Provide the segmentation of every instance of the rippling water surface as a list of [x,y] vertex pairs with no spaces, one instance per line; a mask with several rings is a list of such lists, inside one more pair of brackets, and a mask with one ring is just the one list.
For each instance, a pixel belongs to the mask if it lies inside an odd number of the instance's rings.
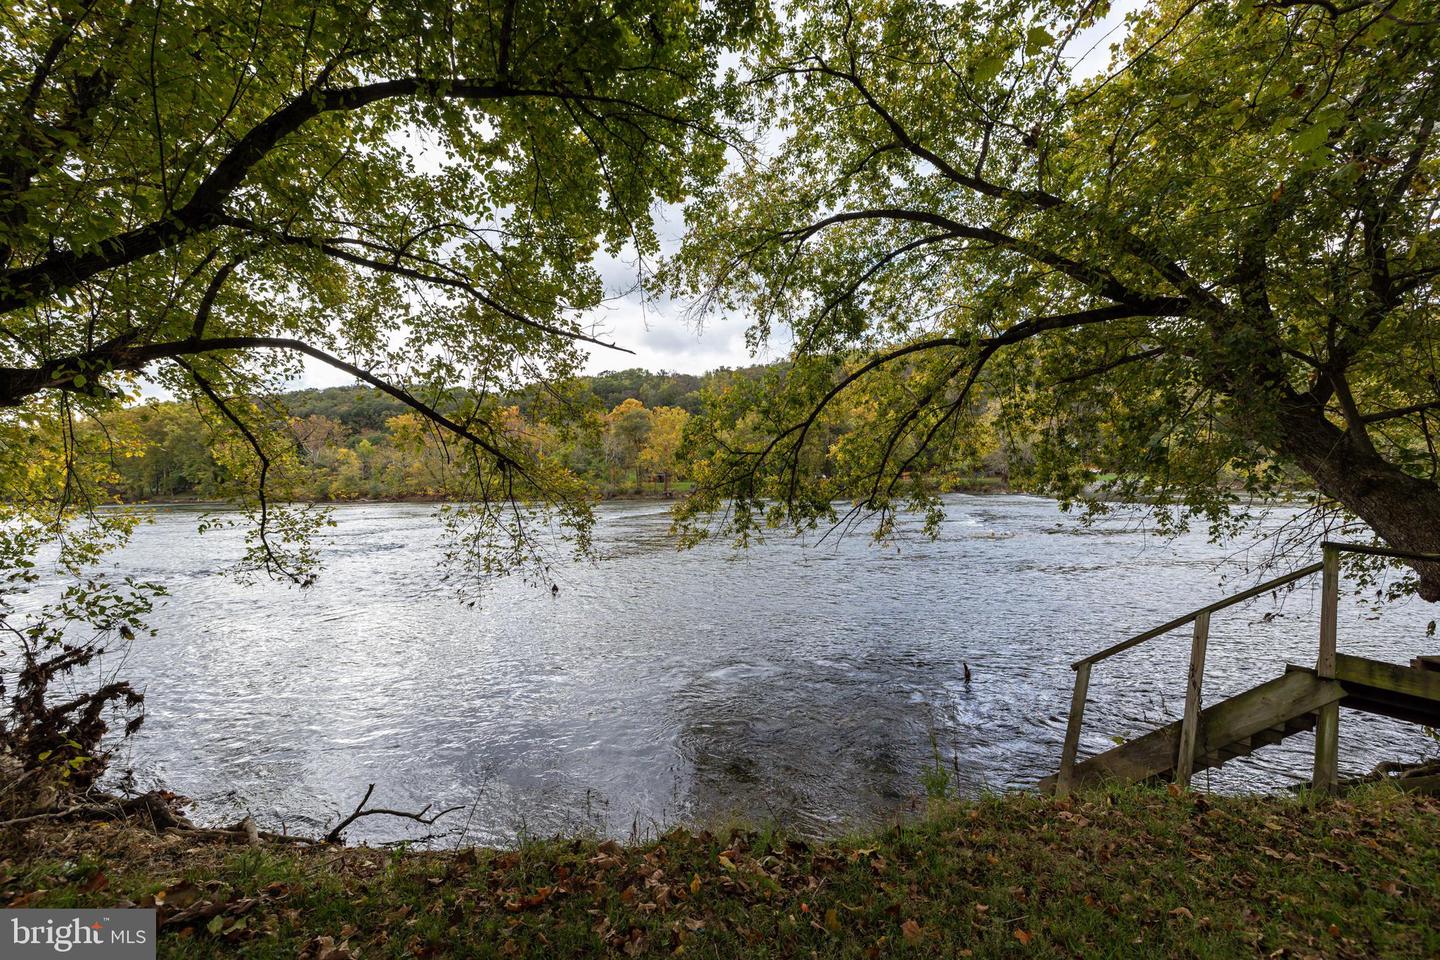
[[[141,786],[160,784],[200,801],[200,817],[219,821],[247,809],[263,822],[307,831],[355,802],[371,781],[385,807],[464,806],[447,821],[471,842],[507,843],[520,834],[591,828],[619,836],[736,815],[825,834],[904,814],[921,791],[921,770],[938,756],[961,791],[1024,786],[1054,770],[1073,677],[1067,662],[1252,582],[1224,549],[1196,535],[1165,542],[1117,520],[1086,528],[1045,500],[1017,496],[955,497],[939,541],[910,536],[881,549],[859,535],[815,547],[781,540],[738,554],[721,545],[676,553],[663,504],[628,504],[602,507],[597,539],[608,560],[558,570],[560,590],[503,582],[474,610],[459,605],[436,578],[439,547],[431,508],[414,504],[339,507],[320,585],[306,591],[236,584],[223,573],[241,550],[235,533],[195,535],[196,511],[163,509],[117,560],[124,572],[169,583],[174,593],[154,619],[161,635],[135,643],[123,672],[146,689],[148,719],[126,758]],[[1277,602],[1269,599],[1215,617],[1205,691],[1207,704],[1278,673],[1286,662],[1314,662],[1319,581]],[[1189,632],[1179,631],[1096,667],[1082,750],[1088,754],[1179,715]],[[1403,662],[1425,648],[1429,606],[1415,602],[1375,613],[1349,596],[1341,603],[1340,650]],[[1344,711],[1340,762],[1349,771],[1436,752],[1417,728]],[[1212,787],[1277,789],[1305,777],[1313,740],[1306,734],[1214,773]],[[414,824],[372,817],[354,837],[375,840],[415,835]]]

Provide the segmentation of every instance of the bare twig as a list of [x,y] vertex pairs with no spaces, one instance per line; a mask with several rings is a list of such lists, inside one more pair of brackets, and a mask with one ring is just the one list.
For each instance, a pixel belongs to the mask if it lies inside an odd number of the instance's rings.
[[371,783],[354,811],[329,832],[324,839],[327,843],[339,843],[344,830],[356,821],[366,816],[383,815],[414,820],[425,825],[430,825],[449,813],[464,809],[461,805],[439,811],[432,815],[426,816],[432,806],[428,804],[418,812],[399,811],[383,808],[364,808],[375,788],[375,784]]

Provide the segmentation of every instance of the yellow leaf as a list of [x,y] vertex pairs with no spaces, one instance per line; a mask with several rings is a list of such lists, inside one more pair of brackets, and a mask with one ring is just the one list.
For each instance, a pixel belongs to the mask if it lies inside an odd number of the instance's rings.
[[1014,936],[1022,945],[1029,946],[1033,938],[1032,934],[1022,928],[1017,927],[1014,932]]

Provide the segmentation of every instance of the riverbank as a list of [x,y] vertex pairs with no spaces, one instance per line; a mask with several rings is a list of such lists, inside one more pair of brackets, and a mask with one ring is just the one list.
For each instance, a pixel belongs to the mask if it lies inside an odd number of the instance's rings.
[[[657,484],[654,489],[627,489],[601,490],[595,492],[596,502],[638,501],[672,502],[687,495],[693,484],[676,485],[667,492]],[[384,497],[307,501],[307,505],[323,507],[388,504],[442,504],[454,501],[442,495],[399,495]],[[130,507],[185,507],[223,510],[238,509],[240,505],[235,501],[182,497],[137,500],[119,500],[118,505]]]
[[[671,502],[682,499],[693,490],[694,484],[689,481],[676,481],[668,485],[647,480],[638,490],[632,485],[597,488],[594,493],[597,503],[638,501]],[[392,503],[415,504],[438,504],[450,501],[442,495],[417,495],[362,497],[313,501],[313,505],[326,507]],[[1007,483],[999,477],[977,476],[949,480],[944,486],[944,493],[981,494],[1006,494],[1012,492]],[[119,503],[126,506],[169,507],[178,506],[229,509],[238,507],[237,502],[184,496],[138,500],[121,499]]]
[[1022,793],[936,807],[916,822],[833,843],[811,844],[768,831],[674,832],[656,842],[630,847],[578,839],[528,843],[515,850],[414,851],[361,848],[220,845],[110,824],[51,825],[5,841],[0,870],[0,902],[33,907],[159,905],[161,957],[243,956],[288,958],[661,956],[732,957],[1248,956],[1433,957],[1440,949],[1440,802],[1376,786],[1340,799],[1174,795],[1163,789],[1123,789],[1059,801]]

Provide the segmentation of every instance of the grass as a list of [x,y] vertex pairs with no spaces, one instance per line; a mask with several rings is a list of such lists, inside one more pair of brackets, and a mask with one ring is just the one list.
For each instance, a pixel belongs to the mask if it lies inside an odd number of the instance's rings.
[[245,956],[290,958],[660,956],[715,957],[1433,957],[1440,953],[1440,801],[1375,788],[1340,799],[1206,796],[1127,787],[1059,801],[1030,795],[997,796],[966,803],[941,802],[918,821],[836,842],[808,843],[773,831],[677,832],[634,848],[587,840],[536,842],[511,851],[469,850],[456,853],[330,848],[243,848],[146,835],[129,826],[77,825],[20,838],[31,852],[0,861],[0,902],[30,906],[110,906],[161,902],[161,957]]

